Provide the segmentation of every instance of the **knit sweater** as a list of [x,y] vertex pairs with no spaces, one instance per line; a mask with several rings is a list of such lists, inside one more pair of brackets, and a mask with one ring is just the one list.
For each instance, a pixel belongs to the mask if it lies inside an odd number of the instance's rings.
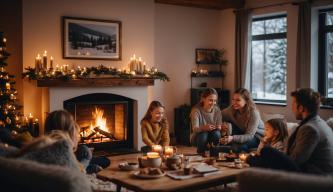
[[150,121],[146,120],[142,120],[141,122],[141,126],[142,138],[143,142],[148,146],[157,145],[168,146],[170,142],[169,131],[169,126],[167,121],[166,121],[163,123],[151,123]]
[[207,124],[220,125],[222,124],[222,118],[220,109],[216,106],[214,106],[211,112],[206,112],[200,105],[193,107],[190,115],[191,121],[192,132],[191,136],[192,140],[196,135],[198,133],[203,131],[200,127]]
[[260,117],[259,111],[256,109],[252,109],[249,114],[249,118],[245,113],[242,113],[238,110],[234,110],[231,105],[229,107],[223,110],[222,111],[222,116],[224,121],[232,123],[238,127],[242,130],[243,130],[244,134],[240,135],[233,135],[233,142],[240,143],[244,143],[250,140],[255,136],[260,139],[262,138],[264,132],[263,127],[263,123]]
[[277,150],[281,152],[286,153],[287,142],[287,138],[285,141],[280,141],[266,142],[262,140],[261,141],[257,149],[257,152],[260,153],[262,149],[266,146],[268,146]]

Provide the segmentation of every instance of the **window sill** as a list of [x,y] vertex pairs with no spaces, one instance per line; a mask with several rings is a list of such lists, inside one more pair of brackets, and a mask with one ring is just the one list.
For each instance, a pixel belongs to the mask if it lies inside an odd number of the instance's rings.
[[321,104],[320,109],[328,109],[333,110],[333,106],[329,105],[322,105]]
[[288,105],[285,103],[280,103],[269,101],[255,101],[254,100],[255,104],[260,105],[265,105],[278,106],[285,107]]

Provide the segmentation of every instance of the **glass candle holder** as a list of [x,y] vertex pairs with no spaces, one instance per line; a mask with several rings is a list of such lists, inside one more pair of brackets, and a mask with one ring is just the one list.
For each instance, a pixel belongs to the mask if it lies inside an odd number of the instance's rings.
[[172,157],[174,153],[174,148],[171,146],[165,146],[164,153],[165,156],[168,157]]

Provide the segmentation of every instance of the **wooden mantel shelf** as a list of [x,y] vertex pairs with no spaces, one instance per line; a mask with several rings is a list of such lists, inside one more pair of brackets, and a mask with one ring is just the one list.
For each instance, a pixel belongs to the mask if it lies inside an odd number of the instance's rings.
[[59,79],[47,80],[37,80],[37,86],[40,87],[111,87],[130,86],[149,86],[154,85],[154,79],[152,78],[139,78],[123,79],[115,77],[114,78],[110,77],[111,78],[94,78],[80,79],[65,81]]

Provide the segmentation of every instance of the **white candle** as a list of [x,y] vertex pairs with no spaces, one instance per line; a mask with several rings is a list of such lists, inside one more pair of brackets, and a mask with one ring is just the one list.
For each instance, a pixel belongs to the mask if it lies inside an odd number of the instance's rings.
[[45,49],[43,56],[43,67],[42,65],[43,69],[47,69],[47,52]]
[[50,60],[50,68],[53,69],[53,57],[51,55]]
[[152,147],[152,151],[155,152],[159,153],[162,152],[162,146],[160,145],[153,145]]

